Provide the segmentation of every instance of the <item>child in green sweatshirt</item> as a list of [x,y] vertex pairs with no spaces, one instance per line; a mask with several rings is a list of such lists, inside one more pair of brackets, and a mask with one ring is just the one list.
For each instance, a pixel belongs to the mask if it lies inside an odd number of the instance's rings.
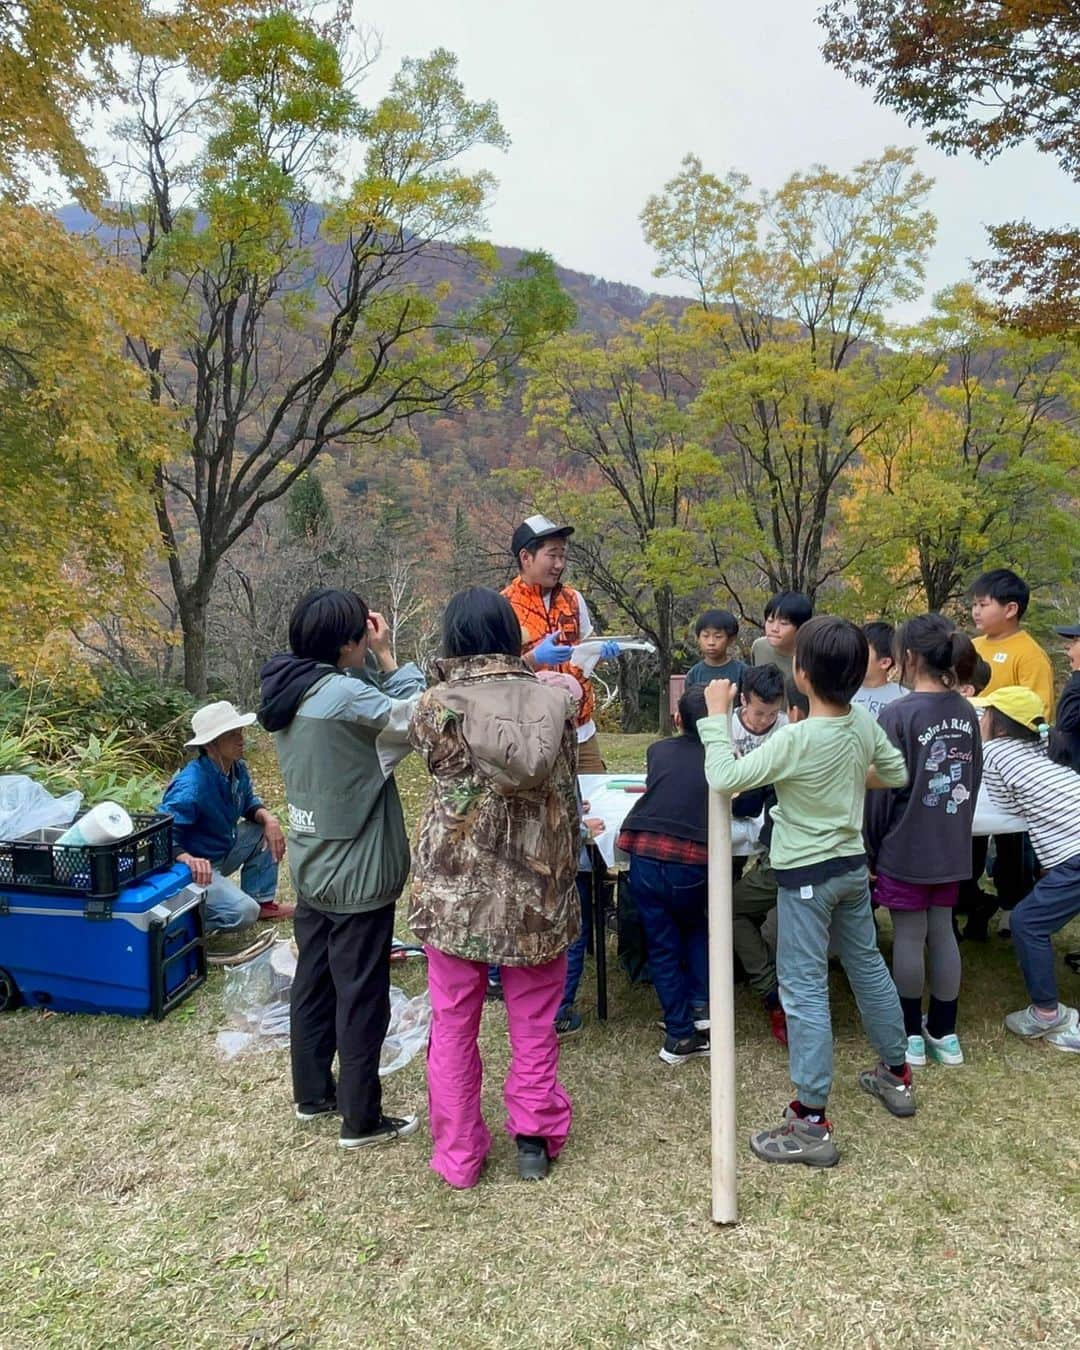
[[830,1167],[840,1160],[825,1109],[833,1075],[833,1042],[828,993],[828,959],[831,939],[848,975],[868,1037],[880,1056],[878,1065],[859,1074],[860,1085],[896,1116],[912,1116],[915,1111],[903,1018],[897,991],[877,946],[862,833],[866,787],[903,787],[907,777],[904,758],[867,711],[850,703],[865,675],[869,651],[864,633],[846,620],[821,615],[802,625],[795,640],[794,679],[811,706],[808,719],[779,729],[764,745],[737,760],[732,752],[729,719],[735,688],[723,679],[706,686],[707,717],[699,722],[708,783],[727,795],[772,783],[779,801],[773,809],[771,860],[779,882],[777,964],[781,1000],[787,1016],[791,1073],[796,1093],[779,1127],[752,1135],[749,1147],[762,1161]]

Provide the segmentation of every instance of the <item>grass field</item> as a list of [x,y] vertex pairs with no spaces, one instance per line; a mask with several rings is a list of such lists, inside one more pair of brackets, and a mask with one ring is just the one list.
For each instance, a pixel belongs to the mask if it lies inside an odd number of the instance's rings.
[[[391,1148],[348,1154],[336,1149],[333,1123],[293,1121],[286,1056],[278,1052],[225,1065],[213,1053],[220,1016],[220,975],[162,1024],[17,1011],[0,1020],[0,1347],[522,1347],[983,1347],[1080,1345],[1080,1129],[1077,1124],[1079,1058],[1005,1038],[1001,1015],[1024,1000],[1010,948],[998,942],[967,950],[961,1028],[968,1064],[960,1071],[930,1067],[918,1073],[919,1113],[913,1121],[894,1121],[855,1086],[854,1070],[870,1061],[844,981],[836,977],[837,1079],[831,1109],[844,1161],[830,1173],[765,1167],[744,1149],[739,1156],[740,1225],[720,1231],[708,1222],[708,1063],[670,1070],[659,1062],[654,996],[613,973],[611,1015],[565,1045],[562,1071],[577,1113],[570,1143],[547,1184],[528,1187],[516,1181],[511,1146],[500,1130],[486,1175],[474,1192],[453,1193],[428,1170],[425,1132]],[[773,1122],[790,1094],[785,1060],[746,989],[737,991],[739,1132]],[[506,1061],[504,1013],[498,1005],[484,1012],[488,1122],[501,1126],[500,1084]],[[385,1082],[388,1109],[424,1111],[424,1071],[420,1059]],[[607,738],[604,750],[613,769],[639,768],[647,737]],[[281,797],[271,757],[255,745],[256,777],[271,800]],[[410,815],[424,790],[417,764],[401,773]],[[423,971],[412,966],[394,978],[412,993],[422,985]],[[1062,969],[1062,997],[1080,999],[1078,981]],[[588,973],[579,1007],[593,1007]]]

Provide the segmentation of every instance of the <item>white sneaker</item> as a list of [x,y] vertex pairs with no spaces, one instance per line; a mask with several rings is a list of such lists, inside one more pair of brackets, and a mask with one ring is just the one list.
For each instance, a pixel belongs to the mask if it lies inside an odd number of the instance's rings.
[[906,1063],[913,1067],[924,1067],[927,1063],[926,1049],[923,1037],[918,1035],[910,1035],[907,1039],[907,1048],[905,1056]]
[[923,1030],[926,1045],[929,1051],[930,1057],[940,1064],[953,1067],[962,1066],[964,1062],[964,1056],[956,1034],[951,1033],[941,1038],[934,1038],[928,1031],[924,1022]]
[[1080,1016],[1075,1009],[1072,1009],[1066,1026],[1044,1038],[1046,1043],[1061,1051],[1080,1053]]

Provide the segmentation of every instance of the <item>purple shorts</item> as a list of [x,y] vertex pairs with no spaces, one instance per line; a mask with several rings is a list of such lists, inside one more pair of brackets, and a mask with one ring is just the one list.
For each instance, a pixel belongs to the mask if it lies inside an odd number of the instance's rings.
[[912,911],[923,911],[933,907],[953,908],[957,904],[960,882],[934,884],[916,883],[898,880],[879,873],[872,895],[873,902],[891,910]]

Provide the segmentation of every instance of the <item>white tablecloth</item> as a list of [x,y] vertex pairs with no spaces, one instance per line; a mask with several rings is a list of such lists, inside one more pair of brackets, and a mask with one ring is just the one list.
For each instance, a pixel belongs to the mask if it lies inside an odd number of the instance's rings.
[[[583,799],[590,804],[586,816],[603,819],[605,826],[603,833],[593,840],[606,864],[610,867],[626,862],[628,856],[616,847],[616,840],[625,819],[636,802],[640,800],[642,794],[608,786],[611,782],[645,784],[645,774],[579,775],[579,783]],[[755,844],[763,821],[760,816],[755,819],[732,819],[732,850],[734,856],[748,856],[757,851]]]
[[[579,783],[583,799],[589,803],[588,816],[603,819],[605,830],[593,841],[609,868],[626,859],[624,854],[616,848],[616,839],[626,817],[641,795],[608,786],[613,782],[645,784],[645,774],[579,775]],[[973,824],[973,835],[978,836],[1027,832],[1025,820],[1000,811],[992,805],[985,791],[979,792]],[[733,819],[733,855],[746,856],[753,851],[751,834],[755,836],[754,825],[760,826],[760,817],[758,822]]]

